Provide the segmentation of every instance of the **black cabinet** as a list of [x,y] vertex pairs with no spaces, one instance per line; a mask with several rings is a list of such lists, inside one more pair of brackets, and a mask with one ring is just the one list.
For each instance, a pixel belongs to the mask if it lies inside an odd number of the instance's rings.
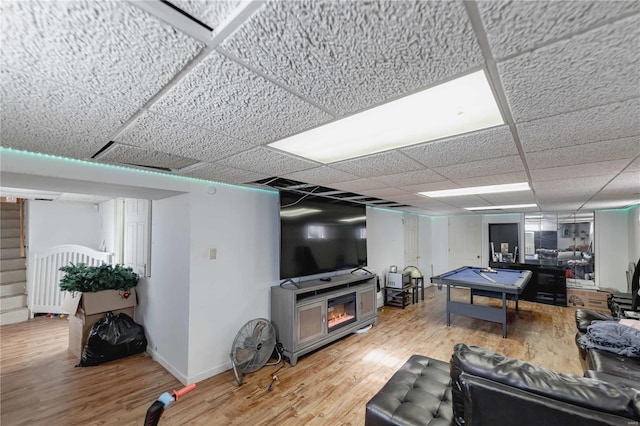
[[556,266],[515,263],[489,262],[490,267],[518,270],[528,270],[532,272],[532,278],[522,294],[521,298],[529,301],[560,306],[566,306],[566,275],[565,268]]

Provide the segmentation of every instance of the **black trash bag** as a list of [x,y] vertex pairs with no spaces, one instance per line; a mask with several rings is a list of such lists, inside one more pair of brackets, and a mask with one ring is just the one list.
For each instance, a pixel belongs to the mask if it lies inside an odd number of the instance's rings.
[[108,312],[105,318],[98,319],[92,327],[78,366],[93,366],[139,353],[146,351],[147,342],[143,326],[134,322],[132,318],[123,313],[114,316],[112,312]]

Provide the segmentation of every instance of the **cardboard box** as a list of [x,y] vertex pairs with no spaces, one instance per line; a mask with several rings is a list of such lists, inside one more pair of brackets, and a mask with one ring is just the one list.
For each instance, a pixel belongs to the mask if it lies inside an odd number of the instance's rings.
[[128,315],[133,319],[135,314],[136,296],[135,289],[131,289],[129,297],[125,298],[121,292],[114,290],[108,290],[91,293],[83,293],[79,292],[73,293],[67,292],[63,304],[62,309],[69,314],[69,351],[75,356],[80,357],[92,326],[99,319],[105,317],[107,312],[111,311],[115,314],[124,313]]
[[567,306],[572,307],[581,308],[599,311],[609,312],[609,309],[607,305],[607,300],[610,293],[606,291],[590,290],[571,288],[567,288]]

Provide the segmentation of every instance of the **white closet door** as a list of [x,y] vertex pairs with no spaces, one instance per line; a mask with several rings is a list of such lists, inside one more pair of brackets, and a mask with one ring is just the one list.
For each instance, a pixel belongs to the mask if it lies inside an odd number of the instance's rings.
[[151,211],[151,203],[149,200],[131,199],[125,199],[124,216],[124,264],[132,267],[134,271],[143,277],[150,276],[150,233]]
[[463,266],[481,266],[482,242],[482,216],[451,216],[449,219],[449,271]]
[[419,232],[418,217],[414,215],[405,215],[403,216],[404,230],[404,266],[418,266],[419,258],[419,241],[418,234]]

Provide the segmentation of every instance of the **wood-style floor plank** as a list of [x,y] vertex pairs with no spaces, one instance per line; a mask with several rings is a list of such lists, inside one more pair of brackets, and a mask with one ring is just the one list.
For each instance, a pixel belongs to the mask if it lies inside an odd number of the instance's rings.
[[[295,367],[286,364],[278,373],[272,392],[267,392],[272,373],[280,366],[266,366],[257,372],[247,375],[242,386],[238,387],[230,370],[199,383],[195,391],[183,398],[162,417],[161,426],[184,425],[363,425],[366,403],[414,352],[448,362],[454,344],[460,342],[482,346],[560,372],[582,375],[574,340],[575,326],[573,309],[521,301],[519,314],[510,305],[507,340],[501,337],[501,324],[467,318],[453,315],[451,328],[445,325],[445,292],[429,286],[425,292],[425,300],[404,309],[385,307],[379,310],[379,324],[364,334],[353,334],[301,358]],[[91,368],[74,368],[79,361],[67,351],[68,321],[61,319],[40,317],[27,322],[0,327],[0,422],[3,426],[28,425],[142,425],[147,408],[162,393],[183,386],[145,353]],[[467,300],[468,292],[462,289],[453,289],[454,299]],[[476,297],[475,302],[497,306],[499,301]]]

